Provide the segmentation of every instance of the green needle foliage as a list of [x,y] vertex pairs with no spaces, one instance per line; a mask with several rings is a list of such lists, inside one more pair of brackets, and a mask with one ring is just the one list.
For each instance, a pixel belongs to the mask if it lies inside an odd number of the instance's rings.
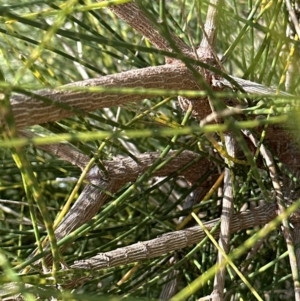
[[[120,107],[114,106],[88,113],[57,103],[62,109],[72,110],[75,114],[69,118],[30,127],[32,131],[43,136],[28,139],[18,135],[9,99],[17,93],[29,95],[40,89],[56,89],[73,82],[164,64],[167,52],[155,48],[149,41],[110,11],[109,5],[130,2],[123,0],[97,2],[90,0],[56,1],[0,0],[0,119],[5,121],[1,126],[0,153],[0,297],[20,292],[30,300],[35,300],[37,294],[44,300],[49,300],[51,296],[60,300],[118,300],[122,299],[137,300],[159,299],[167,283],[176,278],[177,282],[175,300],[196,300],[213,292],[213,277],[202,277],[206,282],[196,283],[200,275],[213,271],[217,256],[217,250],[207,237],[196,245],[141,262],[98,270],[82,270],[67,268],[76,261],[86,259],[97,254],[155,238],[178,228],[181,218],[197,209],[202,222],[220,218],[222,193],[216,191],[203,201],[188,208],[184,205],[194,190],[204,186],[203,198],[213,184],[210,179],[225,167],[224,158],[216,151],[212,151],[212,137],[219,144],[222,140],[222,133],[233,132],[247,164],[236,164],[231,168],[234,194],[234,212],[258,206],[262,199],[269,201],[274,199],[271,179],[266,169],[245,141],[240,129],[262,130],[261,139],[269,126],[292,120],[291,128],[299,128],[298,99],[300,77],[293,72],[299,69],[299,44],[284,1],[251,1],[225,0],[220,9],[217,25],[218,31],[215,50],[227,74],[289,92],[291,96],[250,94],[229,89],[216,92],[206,83],[202,82],[203,90],[164,90],[159,87],[145,91],[143,87],[124,88],[120,87],[110,91],[105,87],[71,88],[95,93],[110,92],[121,94],[146,94],[150,96],[139,102],[129,102]],[[93,219],[58,242],[53,233],[53,223],[67,202],[74,203],[87,183],[80,168],[40,149],[40,145],[66,142],[91,159],[90,165],[97,164],[101,170],[105,161],[128,157],[136,161],[140,153],[160,152],[149,169],[139,175],[136,181],[130,181],[110,196],[108,201]],[[261,227],[232,233],[229,257],[263,300],[290,300],[294,299],[292,275],[285,242],[279,227],[263,232],[261,236],[254,235]],[[192,48],[197,48],[201,42],[203,25],[209,4],[209,0],[151,1],[136,2],[174,49],[168,56],[179,59],[192,71],[199,82],[203,81],[192,59],[184,57],[172,43],[170,32],[179,37]],[[200,126],[189,110],[184,113],[177,104],[177,94],[191,98],[210,96],[217,104],[222,99],[235,99],[237,106],[242,107],[237,117],[224,117],[224,122]],[[193,183],[180,176],[180,170],[164,177],[153,177],[153,173],[167,164],[170,150],[176,150],[175,156],[186,150],[192,151],[211,161],[211,168]],[[228,264],[225,285],[226,300],[256,300],[254,294]],[[46,254],[53,254],[53,264],[43,271],[31,263]],[[298,181],[281,162],[276,160],[278,171],[295,186]],[[42,241],[47,235],[50,247],[35,259],[28,257],[36,248],[43,252]],[[72,291],[63,286],[71,281],[86,277],[82,285]],[[58,246],[71,241],[64,253],[60,254]],[[199,66],[222,73],[212,66],[198,62]],[[7,284],[18,283],[13,291]],[[251,247],[262,240],[260,248]],[[193,283],[192,293],[187,289]],[[24,283],[33,285],[25,288]]]

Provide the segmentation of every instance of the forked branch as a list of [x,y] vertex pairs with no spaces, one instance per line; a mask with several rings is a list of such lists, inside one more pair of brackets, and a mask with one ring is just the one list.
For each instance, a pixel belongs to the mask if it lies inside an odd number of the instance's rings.
[[[67,235],[88,221],[97,214],[102,206],[110,197],[110,195],[117,191],[125,184],[129,182],[133,182],[151,166],[155,160],[157,160],[160,154],[158,153],[146,153],[136,157],[136,161],[131,158],[116,158],[111,161],[104,161],[103,163],[108,175],[108,179],[104,179],[103,174],[99,168],[95,166],[91,169],[87,176],[87,180],[89,183],[84,189],[77,200],[58,227],[55,232],[58,240]],[[190,180],[191,175],[199,179],[209,168],[211,164],[206,158],[201,158],[200,155],[190,151],[185,151],[175,156],[176,151],[171,151],[168,155],[166,159],[171,158],[173,159],[151,176],[168,176],[173,173],[177,176],[184,176]],[[194,164],[185,169],[182,168],[193,161]],[[181,168],[183,170],[178,172]]]

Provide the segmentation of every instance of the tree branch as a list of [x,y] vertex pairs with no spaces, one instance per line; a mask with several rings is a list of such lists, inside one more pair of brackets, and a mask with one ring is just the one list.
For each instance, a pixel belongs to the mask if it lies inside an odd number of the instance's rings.
[[[121,94],[115,91],[119,88],[134,88],[157,89],[157,88],[174,90],[185,89],[199,90],[199,86],[195,81],[191,72],[182,66],[174,65],[165,65],[134,70],[73,83],[63,86],[63,90],[53,90],[47,89],[36,91],[36,95],[49,99],[51,103],[47,103],[33,96],[15,95],[11,97],[11,104],[17,128],[59,120],[81,112],[83,115],[89,112],[106,107],[118,106],[133,101],[138,101],[151,96],[146,92],[142,94],[133,93],[131,94]],[[91,87],[112,88],[116,88],[114,92],[106,92],[72,91],[72,88],[93,88]],[[71,108],[62,108],[61,104]]]
[[[233,170],[229,167],[225,167],[224,176],[223,194],[221,219],[219,243],[220,248],[227,254],[229,250],[230,244],[231,225],[232,221],[234,201],[233,196]],[[225,282],[226,268],[224,267],[217,271],[214,281],[214,289],[212,293],[212,300],[224,300],[224,290]],[[237,143],[234,138],[232,133],[227,133],[224,138],[225,138],[225,148],[227,152],[231,157],[236,158],[237,150]],[[217,263],[220,264],[224,259],[224,257],[220,251],[218,253]],[[230,164],[230,162],[227,163]]]
[[[155,29],[155,25],[150,21],[136,4],[132,2],[124,4],[109,6],[109,9],[114,12],[117,16],[143,35],[154,45],[159,49],[171,52],[174,52],[168,41]],[[192,52],[190,47],[184,43],[181,39],[174,34],[170,32],[170,37],[172,40],[181,51],[186,54],[190,54]],[[105,0],[97,0],[99,3]]]
[[[97,213],[104,203],[110,196],[106,192],[114,193],[126,183],[135,181],[139,175],[146,171],[153,163],[159,157],[160,153],[146,153],[136,157],[136,161],[131,158],[118,158],[118,157],[111,161],[104,161],[103,163],[106,169],[109,179],[105,180],[101,179],[101,172],[96,165],[92,168],[87,177],[91,184],[87,185],[56,231],[59,237],[63,237],[71,232],[89,220]],[[190,167],[177,175],[185,176],[196,171],[197,177],[199,178],[209,169],[210,163],[207,159],[203,158],[199,155],[190,151],[184,151],[159,170],[152,175],[155,176],[167,176],[177,171],[192,161],[201,159],[201,162]],[[168,158],[174,156],[175,152],[171,151],[167,157]]]
[[[70,268],[99,269],[108,268],[157,257],[170,252],[190,246],[202,240],[205,236],[204,232],[198,225],[187,229],[164,234],[160,237],[147,241],[135,243],[135,244],[104,253],[100,253],[95,256],[88,259],[77,261]],[[233,216],[230,231],[232,233],[253,227],[255,226],[264,225],[269,222],[277,216],[276,211],[276,203],[271,204],[267,204],[256,208],[250,211],[241,212]],[[217,219],[204,224],[207,229],[210,230],[220,221]],[[220,234],[218,229],[213,235],[216,237]]]
[[[89,162],[90,158],[82,153],[77,149],[72,146],[71,144],[57,143],[55,144],[49,144],[39,145],[38,148],[51,154],[69,162],[74,165],[78,166],[81,170],[83,170]],[[37,135],[32,132],[25,130],[19,130],[18,132],[21,136],[29,138],[37,137],[39,135]]]

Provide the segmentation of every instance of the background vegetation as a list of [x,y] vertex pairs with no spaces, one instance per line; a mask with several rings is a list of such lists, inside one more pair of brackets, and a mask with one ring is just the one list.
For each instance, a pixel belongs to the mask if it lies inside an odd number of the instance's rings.
[[[117,17],[103,4],[88,0],[68,1],[26,1],[0,0],[0,54],[1,88],[4,92],[21,90],[32,91],[47,88],[51,89],[73,82],[146,67],[164,64],[164,56],[155,51],[149,41]],[[228,74],[284,90],[295,95],[299,94],[299,76],[294,76],[291,64],[298,71],[298,40],[294,35],[285,1],[259,1],[225,0],[219,15],[216,51]],[[204,134],[192,133],[178,136],[177,141],[159,132],[154,136],[149,136],[145,130],[149,129],[179,128],[186,114],[177,106],[177,96],[160,94],[137,103],[130,102],[121,107],[114,106],[93,112],[84,117],[79,115],[31,128],[45,135],[69,133],[75,134],[69,143],[91,158],[96,154],[100,160],[111,160],[119,156],[135,158],[141,153],[163,151],[167,146],[176,149],[182,148],[199,153],[202,146],[202,155],[212,160],[210,151],[203,146],[210,144]],[[138,242],[148,240],[176,229],[180,217],[188,214],[192,208],[183,209],[184,200],[195,190],[185,179],[173,174],[165,178],[149,176],[130,193],[122,204],[106,213],[104,222],[96,226],[90,225],[86,234],[77,238],[64,254],[65,263],[70,266],[74,261]],[[46,287],[45,295],[68,298],[60,295],[54,286],[38,270],[31,270],[27,276],[20,276],[18,267],[36,247],[28,199],[31,194],[26,186],[13,149],[0,145],[0,264],[3,272],[0,282],[23,282],[34,283],[34,289]],[[217,250],[208,239],[192,256],[186,256],[194,247],[188,248],[139,263],[138,268],[126,281],[119,282],[134,265],[128,265],[91,272],[91,278],[74,291],[73,299],[82,300],[103,297],[153,298],[158,299],[165,285],[167,272],[173,269],[170,260],[174,255],[176,260],[186,258],[179,267],[180,273],[177,288],[179,292],[216,263]],[[246,262],[248,250],[235,261],[236,266],[244,273],[263,299],[270,300],[293,300],[293,284],[285,242],[279,228],[269,235],[258,250],[253,249],[253,257]],[[78,167],[44,151],[28,142],[23,150],[37,181],[48,211],[49,219],[53,221],[68,199],[82,172]],[[202,37],[201,25],[205,19],[209,1],[183,0],[179,1],[135,1],[155,20],[159,21],[163,2],[169,31],[174,33],[192,47],[198,47]],[[247,167],[240,167],[235,170],[235,213],[244,208],[257,206],[262,198],[262,192],[255,177],[249,175]],[[248,107],[245,111],[245,119],[252,119],[273,109],[274,115],[285,114],[283,108],[297,98],[275,100],[258,96],[248,100]],[[254,296],[232,269],[228,268],[226,282],[226,300],[253,300]],[[209,199],[193,206],[200,209],[202,220],[211,220],[220,217],[222,190],[211,195]],[[136,137],[116,136],[104,140],[89,139],[89,134],[101,131],[111,133],[125,129],[136,130]],[[259,227],[240,232],[232,236],[230,250],[240,247]],[[188,300],[196,300],[211,293],[213,289],[213,279],[209,279]],[[260,181],[267,191],[272,191],[272,183],[266,171],[259,170]],[[46,234],[42,216],[36,209],[35,216],[41,237]],[[212,168],[194,185],[202,185],[216,170]],[[112,196],[108,204],[128,190],[129,183]],[[190,116],[185,125],[192,128],[198,126],[199,121]],[[76,138],[77,132],[86,132],[87,142]],[[78,272],[71,270],[64,276],[72,279],[78,277]],[[7,128],[2,127],[2,142],[6,140]],[[225,168],[220,157],[217,161],[220,169]],[[285,77],[290,67],[292,77]],[[104,146],[99,154],[99,147],[104,141]],[[232,97],[232,91],[228,90],[228,97]],[[74,200],[83,189],[82,185]],[[101,211],[96,218],[102,219]],[[2,115],[5,107],[2,103]]]

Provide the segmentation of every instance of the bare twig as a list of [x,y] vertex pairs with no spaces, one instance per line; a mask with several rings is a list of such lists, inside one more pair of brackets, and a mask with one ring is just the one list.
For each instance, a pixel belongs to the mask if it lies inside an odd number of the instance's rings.
[[177,268],[177,270],[172,270],[165,278],[165,279],[169,280],[163,287],[160,294],[159,299],[162,300],[168,300],[173,296],[174,296],[177,291],[178,279],[179,274],[180,276],[180,272]]
[[[117,16],[143,35],[154,45],[159,49],[171,52],[173,52],[173,50],[166,39],[155,29],[155,25],[147,18],[141,10],[135,3],[131,2],[132,3],[127,3],[120,5],[114,5],[109,7],[110,10],[114,12]],[[178,37],[172,33],[170,33],[170,37],[172,40],[181,51],[186,54],[190,54],[192,49],[188,46]],[[100,2],[105,0],[96,0]]]
[[[157,89],[157,88],[177,90],[180,89],[187,89],[198,90],[199,88],[195,81],[191,72],[181,66],[173,65],[165,65],[129,71],[73,83],[63,86],[63,90],[52,90],[48,89],[37,91],[35,94],[49,100],[47,103],[33,96],[14,95],[11,99],[11,104],[14,115],[16,125],[19,129],[23,127],[57,120],[77,114],[84,114],[102,108],[121,105],[129,102],[141,100],[152,96],[147,93],[147,89],[152,88]],[[122,94],[116,92],[121,88],[145,88],[145,92],[140,94],[133,91],[129,94]],[[94,87],[99,87],[97,92],[92,93],[85,90]],[[103,91],[103,88],[115,88],[115,92]],[[82,89],[82,91],[73,91],[74,88]],[[103,92],[99,92],[100,86]]]
[[[286,5],[290,18],[291,21],[294,26],[296,32],[299,38],[300,38],[300,32],[299,21],[297,17],[294,9],[292,5],[290,0],[285,0]],[[297,3],[296,5],[298,5]]]
[[202,29],[203,32],[203,36],[200,44],[197,50],[197,53],[200,58],[203,57],[208,58],[214,61],[218,61],[218,59],[215,53],[215,44],[217,29],[217,22],[219,14],[220,9],[222,5],[223,0],[211,0],[208,9],[204,26]]
[[[65,217],[59,225],[55,232],[58,241],[94,217],[106,201],[110,198],[111,194],[115,192],[126,183],[135,181],[139,175],[146,171],[160,155],[159,153],[147,153],[137,156],[135,161],[131,158],[116,158],[111,161],[104,161],[103,163],[107,172],[108,178],[104,177],[102,172],[96,165],[91,169],[87,176],[87,180],[90,184],[85,187],[79,197]],[[210,165],[209,161],[190,151],[184,151],[178,155],[174,156],[176,152],[171,151],[166,158],[173,158],[170,162],[153,174],[153,176],[166,176],[176,172],[176,175],[186,176],[190,180],[191,174],[195,177],[200,178],[208,169]],[[178,173],[180,169],[191,162],[195,162],[192,166]],[[47,257],[49,263],[52,257]],[[201,159],[199,164],[195,163]]]
[[[220,247],[224,250],[225,254],[229,252],[230,235],[231,221],[233,213],[233,192],[232,173],[229,167],[225,167],[224,184],[224,188],[222,204],[221,227],[219,242]],[[212,293],[212,300],[223,300],[224,289],[226,268],[224,267],[217,272],[215,276],[214,283],[214,289]],[[232,157],[236,158],[237,147],[235,139],[231,133],[227,133],[225,136],[225,144],[227,153]],[[222,252],[218,252],[218,263],[222,263],[223,257]],[[232,164],[230,161],[228,164]]]
[[[71,267],[73,268],[96,269],[101,269],[109,267],[113,267],[160,256],[169,252],[187,247],[199,242],[199,241],[205,237],[205,234],[199,226],[195,226],[187,229],[164,234],[160,237],[147,241],[141,242],[125,247],[104,253],[100,253],[97,255],[88,259],[75,262]],[[231,233],[256,226],[260,225],[264,225],[276,217],[276,203],[272,204],[268,204],[248,211],[241,212],[233,216],[230,231]],[[205,227],[210,230],[215,226],[219,219],[205,223]],[[218,237],[220,231],[215,231],[214,236]]]
[[[285,69],[286,73],[285,84],[286,91],[292,92],[295,83],[297,78],[297,70],[299,69],[297,56],[296,55],[296,47],[293,43],[290,46],[290,51],[286,61],[286,65]],[[299,2],[296,1],[292,4],[290,0],[285,0],[286,5],[289,15],[289,19],[287,35],[292,39],[299,40],[300,36],[300,32],[299,21],[297,17],[297,13],[299,16]]]
[[[57,143],[58,144],[53,144],[39,145],[38,148],[69,162],[74,165],[78,166],[79,168],[84,169],[90,160],[89,157],[83,154],[78,150],[73,147],[73,146],[69,144]],[[27,130],[21,130],[17,132],[22,136],[29,138],[37,137],[38,135],[34,133]]]
[[[20,213],[15,211],[8,207],[0,204],[0,209],[2,213],[2,215],[4,215],[4,217],[1,217],[0,220],[3,221],[10,223],[14,223],[26,225],[32,225],[32,221],[28,218],[27,218]],[[14,219],[8,219],[5,215],[6,214],[4,213],[9,214],[15,217]],[[4,200],[0,200],[0,202],[6,201]],[[39,226],[44,226],[42,225],[41,225]]]
[[[277,94],[285,96],[291,96],[291,94],[281,91],[277,91],[277,89],[275,88],[269,87],[263,86],[265,85],[260,84],[236,77],[232,76],[229,76],[238,84],[239,84],[242,89],[246,92],[250,94],[265,95],[275,95]],[[213,81],[213,85],[226,87],[233,88],[233,85],[228,80],[224,79],[220,79]]]
[[[217,64],[221,69],[222,67],[215,52],[215,44],[217,28],[217,22],[220,9],[222,5],[222,0],[210,0],[205,23],[202,29],[203,35],[200,45],[197,51],[198,56],[206,61],[211,61],[212,64]],[[224,181],[224,187],[223,202],[221,220],[221,229],[219,242],[220,247],[227,253],[229,248],[230,236],[230,228],[233,211],[233,195],[231,178],[232,176],[229,168],[225,168]],[[223,295],[225,280],[225,268],[221,268],[217,273],[214,280],[214,289],[211,295],[213,301],[223,300]],[[231,157],[235,157],[236,150],[234,138],[229,134],[225,134],[225,144],[227,152]],[[209,116],[215,115],[215,121],[218,122],[218,111],[214,104],[213,100],[208,96],[209,103],[213,113]],[[218,252],[218,262],[222,262],[223,256],[221,252]]]
[[[63,90],[42,90],[34,92],[37,95],[52,101],[48,104],[34,96],[14,95],[11,99],[11,104],[14,115],[16,126],[20,129],[32,125],[41,124],[46,122],[55,121],[77,114],[84,114],[102,108],[120,105],[134,101],[138,101],[151,96],[147,94],[147,89],[152,88],[157,88],[177,90],[191,89],[192,90],[200,90],[199,86],[195,81],[191,72],[182,66],[174,65],[165,65],[163,66],[152,67],[124,72],[114,75],[104,76],[99,78],[91,79],[66,85]],[[72,88],[91,88],[94,87],[103,87],[120,89],[120,87],[131,88],[137,87],[141,88],[145,88],[145,94],[116,94],[116,92],[96,92],[72,91]],[[251,94],[260,94],[271,95],[276,93],[276,89],[271,88],[249,81],[232,77],[245,91]],[[215,81],[214,85],[223,85],[226,87],[232,87],[231,83],[224,79]],[[282,92],[280,94],[289,96],[289,94]],[[204,106],[203,111],[208,110]],[[64,104],[65,108],[60,107]],[[66,88],[70,88],[69,92]]]
[[300,258],[300,223],[294,223],[293,226],[292,231],[292,235],[295,248],[296,257],[297,261],[297,266],[299,266]]

